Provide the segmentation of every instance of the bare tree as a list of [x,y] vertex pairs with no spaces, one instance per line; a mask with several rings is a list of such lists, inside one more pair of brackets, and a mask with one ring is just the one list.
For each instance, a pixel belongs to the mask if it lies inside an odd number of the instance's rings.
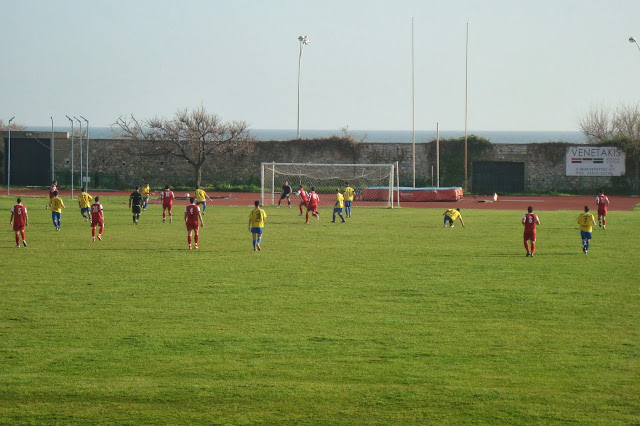
[[241,154],[250,150],[253,140],[249,132],[247,123],[243,121],[223,122],[219,116],[208,112],[201,106],[192,110],[185,108],[176,112],[174,117],[170,119],[158,117],[144,120],[137,120],[134,116],[118,118],[115,124],[119,129],[118,135],[124,139],[136,141],[149,141],[153,144],[131,144],[131,151],[132,155],[171,155],[184,159],[194,168],[196,185],[201,185],[203,166],[209,157],[231,151],[237,154]]
[[614,135],[613,118],[613,114],[610,109],[602,105],[592,105],[584,116],[579,122],[580,129],[587,139],[587,142],[594,143],[611,139]]
[[[26,126],[12,122],[11,125],[11,130],[14,131],[22,131],[26,130]],[[8,130],[8,126],[4,123],[3,119],[0,118],[0,131],[6,131]]]

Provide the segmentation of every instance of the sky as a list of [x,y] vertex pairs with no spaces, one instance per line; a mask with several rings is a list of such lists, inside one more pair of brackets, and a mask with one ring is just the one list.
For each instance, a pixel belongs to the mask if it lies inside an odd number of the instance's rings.
[[[304,47],[301,60],[300,129],[405,130],[432,130],[438,122],[441,130],[464,130],[466,104],[468,129],[518,131],[545,130],[578,130],[579,119],[594,105],[614,108],[621,104],[635,104],[640,98],[640,48],[628,41],[630,35],[640,39],[640,1],[636,0],[406,0],[324,0],[320,2],[225,0],[55,0],[0,0],[1,19],[0,78],[0,118],[29,126],[50,125],[52,116],[57,127],[67,124],[65,115],[85,116],[94,127],[111,126],[120,116],[133,115],[137,118],[170,117],[179,109],[202,106],[226,120],[244,120],[254,129],[295,129],[297,122],[299,35],[307,35],[311,43]],[[469,28],[468,57],[465,48],[467,23]],[[412,95],[414,99],[415,125],[412,113]]]

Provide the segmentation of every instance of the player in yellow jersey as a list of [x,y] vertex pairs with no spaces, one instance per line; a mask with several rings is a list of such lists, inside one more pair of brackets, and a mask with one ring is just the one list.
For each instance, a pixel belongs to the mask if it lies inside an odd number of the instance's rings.
[[344,197],[342,193],[341,194],[339,189],[336,189],[336,201],[334,205],[333,214],[333,218],[332,223],[336,223],[336,212],[340,217],[343,223],[345,223],[345,219],[342,214],[344,203]]
[[203,205],[201,214],[204,215],[206,210],[206,199],[212,200],[206,193],[203,189],[201,189],[199,185],[196,185],[196,189],[194,193],[194,194],[196,201],[196,205]]
[[580,229],[581,236],[583,249],[583,253],[587,254],[589,248],[592,235],[593,226],[595,226],[596,222],[594,217],[589,211],[589,207],[585,205],[584,209],[584,213],[579,215],[577,221],[579,225]]
[[56,228],[56,232],[60,230],[62,209],[65,208],[63,201],[58,195],[58,191],[57,190],[53,192],[53,198],[50,199],[49,203],[49,207],[52,212],[52,219],[53,223]]
[[448,209],[443,213],[444,219],[444,227],[447,227],[447,221],[452,229],[454,226],[453,222],[457,219],[459,219],[463,227],[466,228],[459,208],[455,208],[457,209]]
[[141,192],[143,199],[143,203],[142,207],[143,211],[146,211],[146,208],[148,204],[150,198],[151,192],[149,183],[145,183],[143,188],[142,188]]
[[254,251],[261,250],[261,240],[264,226],[267,215],[265,211],[261,208],[258,200],[254,202],[255,207],[252,211],[249,216],[249,223],[248,221],[249,230],[252,234],[253,242],[253,247]]
[[355,190],[351,187],[350,187],[348,182],[345,182],[344,198],[344,202],[346,218],[351,216],[351,206],[354,199]]
[[85,191],[85,187],[81,188],[81,192],[78,197],[78,201],[79,207],[81,211],[81,214],[86,221],[91,219],[90,212],[91,201],[93,200],[93,197]]

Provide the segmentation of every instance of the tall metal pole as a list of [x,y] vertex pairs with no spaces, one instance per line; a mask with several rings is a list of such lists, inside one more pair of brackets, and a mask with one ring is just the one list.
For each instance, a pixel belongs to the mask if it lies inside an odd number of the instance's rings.
[[73,199],[74,193],[74,121],[67,114],[66,116],[71,124],[71,196]]
[[412,16],[412,34],[411,49],[412,77],[412,158],[413,180],[413,187],[416,188],[416,160],[415,131],[415,106],[414,71],[414,19]]
[[84,185],[86,190],[88,191],[89,185],[89,121],[85,118],[82,115],[81,117],[86,123],[86,156],[85,160],[86,166],[85,185]]
[[81,188],[83,186],[82,181],[83,181],[82,177],[83,167],[83,155],[82,134],[82,124],[81,120],[74,116],[74,119],[79,122],[80,126],[79,127],[79,149],[80,157],[79,155],[80,163],[79,167],[80,173]]
[[635,44],[638,48],[640,51],[640,46],[637,41],[634,37],[630,37],[629,40],[630,43],[635,43]]
[[436,159],[437,179],[436,183],[438,188],[440,187],[440,149],[439,128],[439,123],[436,123]]
[[300,88],[301,66],[301,59],[304,45],[308,44],[309,40],[307,36],[299,36],[298,39],[300,44],[299,51],[299,56],[298,79],[297,103],[297,139],[300,140]]
[[468,107],[468,29],[469,25],[467,22],[466,31],[466,38],[465,61],[465,120],[464,127],[465,140],[464,149],[465,147],[464,156],[464,192],[467,193],[468,183],[468,138],[467,129]]
[[10,195],[10,177],[11,155],[11,123],[14,119],[16,117],[12,117],[8,122],[8,142],[7,169],[7,195]]
[[50,117],[52,126],[51,127],[51,131],[50,152],[51,176],[51,181],[55,180],[54,166],[55,168],[55,149],[54,128],[54,122],[53,117]]

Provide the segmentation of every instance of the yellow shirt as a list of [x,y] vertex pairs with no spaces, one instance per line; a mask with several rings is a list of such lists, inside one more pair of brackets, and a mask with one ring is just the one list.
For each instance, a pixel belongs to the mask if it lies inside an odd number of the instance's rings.
[[194,194],[197,202],[201,202],[205,201],[206,196],[206,192],[204,190],[200,189],[196,189]]
[[459,212],[455,209],[449,209],[446,211],[446,215],[450,217],[452,220],[456,220],[457,218],[461,216]]
[[141,192],[142,196],[145,198],[150,196],[150,191],[151,193],[150,187],[147,186],[143,188]]
[[344,191],[344,200],[349,201],[353,201],[354,197],[354,189],[348,186],[347,186]]
[[250,215],[251,223],[251,227],[254,228],[263,228],[264,226],[264,220],[267,216],[266,212],[262,209],[258,207],[253,210]]
[[341,193],[337,193],[336,196],[336,203],[334,207],[337,208],[343,208],[344,206],[344,197]]
[[52,211],[60,213],[62,212],[62,208],[64,208],[64,204],[61,198],[60,198],[56,196],[50,200],[49,205]]
[[586,212],[578,216],[578,220],[577,221],[580,226],[580,230],[586,232],[592,232],[593,228],[594,216],[590,213],[586,213]]
[[89,208],[93,199],[93,197],[89,194],[85,192],[82,192],[78,197],[78,201],[80,209],[81,208]]

